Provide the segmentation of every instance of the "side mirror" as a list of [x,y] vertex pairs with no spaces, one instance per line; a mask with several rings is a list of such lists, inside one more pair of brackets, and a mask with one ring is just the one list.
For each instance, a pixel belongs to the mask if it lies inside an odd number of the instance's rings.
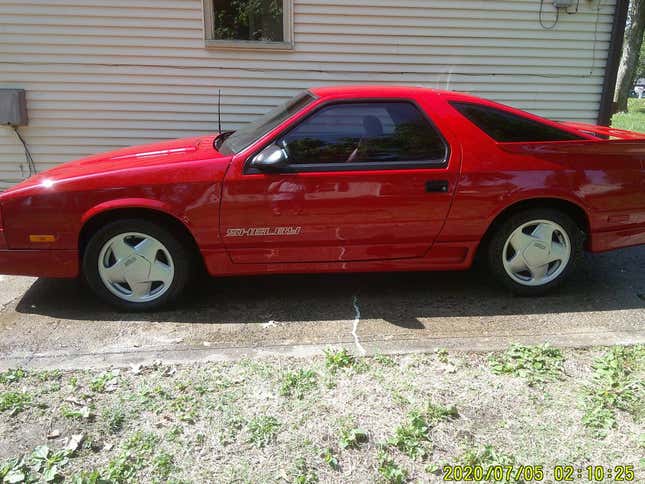
[[285,150],[281,147],[275,144],[273,144],[263,150],[252,158],[250,166],[258,170],[270,172],[273,171],[280,171],[288,166],[288,159]]

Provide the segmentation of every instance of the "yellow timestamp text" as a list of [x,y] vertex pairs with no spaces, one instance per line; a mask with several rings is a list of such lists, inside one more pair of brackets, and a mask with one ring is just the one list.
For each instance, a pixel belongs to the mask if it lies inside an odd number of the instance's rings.
[[547,470],[541,465],[497,465],[489,466],[473,465],[444,465],[443,470],[443,481],[468,481],[472,482],[499,481],[521,481],[528,482],[533,481],[538,482],[546,480],[554,482],[573,482],[577,480],[583,480],[591,482],[601,482],[608,480],[619,482],[632,482],[636,480],[635,473],[633,465],[623,465],[609,466],[591,465],[584,467],[569,465],[557,465]]

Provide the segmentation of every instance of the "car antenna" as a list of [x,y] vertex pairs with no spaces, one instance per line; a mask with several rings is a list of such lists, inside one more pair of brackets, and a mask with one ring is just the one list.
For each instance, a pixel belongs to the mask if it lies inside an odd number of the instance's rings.
[[221,89],[218,89],[218,130],[220,134],[222,133],[221,116]]

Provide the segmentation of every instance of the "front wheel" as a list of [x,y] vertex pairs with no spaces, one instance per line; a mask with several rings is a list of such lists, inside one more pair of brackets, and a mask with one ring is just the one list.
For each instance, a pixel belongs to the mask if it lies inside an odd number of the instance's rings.
[[164,227],[148,220],[130,219],[110,223],[95,233],[88,242],[83,258],[83,273],[89,285],[97,295],[109,303],[123,310],[132,311],[144,311],[157,309],[176,299],[184,289],[189,278],[191,265],[191,255],[182,242]]
[[574,221],[567,214],[551,209],[532,209],[517,213],[502,223],[493,234],[488,247],[488,261],[490,269],[497,279],[514,292],[521,295],[539,295],[559,285],[572,273],[582,253],[583,233]]

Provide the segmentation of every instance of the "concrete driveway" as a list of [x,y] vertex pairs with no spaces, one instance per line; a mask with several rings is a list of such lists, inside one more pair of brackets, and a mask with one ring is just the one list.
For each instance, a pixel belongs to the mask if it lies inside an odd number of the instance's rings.
[[645,246],[604,254],[586,256],[586,263],[563,289],[542,298],[516,298],[498,287],[484,271],[420,273],[281,276],[200,280],[187,298],[174,310],[151,314],[116,313],[98,301],[77,281],[34,279],[3,276],[0,280],[0,368],[17,366],[75,368],[144,363],[159,359],[178,362],[216,360],[271,354],[309,355],[331,345],[344,345],[359,353],[425,351],[443,347],[468,350],[489,350],[502,348],[512,342],[533,343],[549,342],[563,346],[645,343]]

